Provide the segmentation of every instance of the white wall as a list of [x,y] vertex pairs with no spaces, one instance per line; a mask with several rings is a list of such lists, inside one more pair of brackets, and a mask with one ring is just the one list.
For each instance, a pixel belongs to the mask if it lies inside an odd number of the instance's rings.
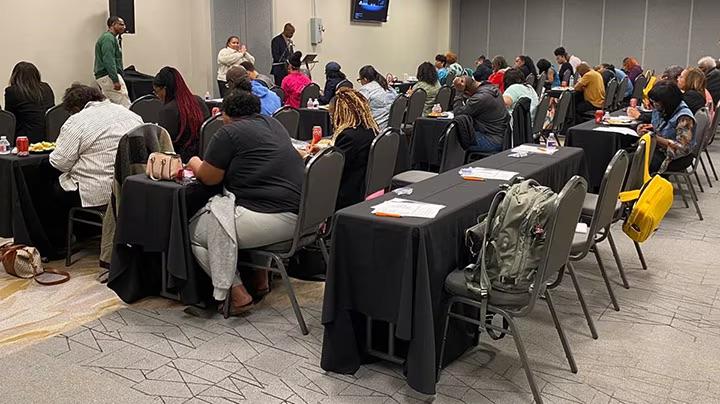
[[312,0],[274,0],[273,9],[273,25],[275,34],[279,33],[286,22],[291,22],[296,28],[294,40],[297,49],[305,53],[318,53],[320,62],[313,71],[313,79],[320,84],[324,84],[324,65],[330,61],[338,62],[349,79],[355,81],[360,68],[367,64],[372,64],[383,74],[392,73],[400,76],[404,73],[415,74],[418,65],[424,61],[433,61],[436,54],[446,52],[449,46],[450,0],[390,0],[389,18],[387,23],[379,24],[369,24],[351,23],[350,18],[350,0],[316,0],[317,8],[317,16],[322,18],[326,30],[324,34],[323,43],[315,47],[311,46],[309,34],[309,20],[312,15]]
[[[89,83],[93,81],[94,42],[106,28],[105,24],[108,14],[108,0],[78,0],[68,1],[26,0],[20,1],[0,0],[0,89],[6,85],[13,67],[19,60],[31,61],[38,66],[44,80],[51,85],[59,101],[65,88],[75,81]],[[201,95],[211,88],[215,76],[211,66],[210,11],[209,0],[147,0],[135,2],[136,30],[138,34],[124,36],[124,66],[134,64],[139,71],[154,75],[163,65],[171,65],[179,69],[194,92]]]

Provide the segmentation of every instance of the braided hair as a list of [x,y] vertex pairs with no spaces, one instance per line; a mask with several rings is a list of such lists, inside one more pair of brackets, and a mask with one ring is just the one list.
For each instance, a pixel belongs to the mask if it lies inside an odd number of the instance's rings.
[[184,147],[188,147],[199,135],[200,128],[204,120],[204,115],[195,97],[185,82],[179,71],[172,67],[166,66],[161,69],[155,77],[153,81],[153,86],[162,87],[166,90],[166,98],[165,103],[176,99],[180,118],[179,131],[177,137],[174,141],[179,141],[183,134],[186,128],[190,128],[190,135],[184,145]]
[[332,140],[333,144],[338,135],[346,129],[361,126],[366,129],[372,129],[375,134],[379,134],[379,128],[372,115],[367,99],[359,92],[350,88],[341,88],[337,90],[335,97],[331,100],[332,122],[335,129]]

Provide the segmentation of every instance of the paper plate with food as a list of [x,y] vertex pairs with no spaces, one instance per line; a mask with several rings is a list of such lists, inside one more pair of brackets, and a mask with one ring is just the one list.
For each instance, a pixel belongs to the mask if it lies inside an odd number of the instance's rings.
[[627,116],[610,116],[602,121],[603,124],[613,126],[634,126],[638,124],[638,121],[631,117]]

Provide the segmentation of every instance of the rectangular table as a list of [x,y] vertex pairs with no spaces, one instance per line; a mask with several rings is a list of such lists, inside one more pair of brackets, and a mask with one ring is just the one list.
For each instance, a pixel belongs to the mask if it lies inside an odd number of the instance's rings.
[[[221,190],[217,187],[208,187],[196,182],[185,185],[169,181],[153,181],[143,174],[128,177],[124,182],[120,203],[114,242],[114,247],[108,286],[115,291],[123,301],[130,303],[145,297],[163,295],[167,291],[178,294],[180,301],[188,305],[201,302],[211,295],[212,289],[209,278],[195,262],[190,249],[188,222],[192,215],[205,205],[209,198]],[[168,273],[166,279],[161,276],[162,272]]]
[[[565,140],[565,145],[584,149],[585,155],[586,165],[588,169],[588,184],[589,190],[598,190],[607,167],[612,158],[618,150],[625,149],[631,149],[638,140],[637,137],[617,132],[596,131],[595,128],[605,126],[601,124],[597,124],[594,120],[590,120],[570,128]],[[625,115],[626,111],[623,108],[610,114],[614,116]]]
[[[463,180],[454,169],[427,180],[413,185],[413,194],[402,198],[445,205],[435,219],[378,217],[371,214],[371,206],[397,196],[393,193],[346,208],[336,213],[334,220],[331,258],[327,276],[322,321],[325,327],[321,365],[326,370],[341,373],[354,373],[367,357],[364,351],[365,327],[362,318],[366,316],[395,325],[395,336],[407,351],[404,365],[408,383],[412,388],[425,394],[435,394],[436,367],[443,322],[442,308],[447,297],[444,291],[444,279],[451,271],[468,263],[469,257],[464,242],[464,231],[477,222],[477,217],[486,212],[501,182],[490,180],[483,182]],[[585,174],[583,151],[577,148],[564,147],[551,156],[534,154],[523,158],[510,158],[508,150],[468,165],[509,170],[534,179],[559,191],[574,174]],[[452,324],[445,356],[449,362],[463,353],[473,340],[460,324]]]
[[300,116],[298,128],[297,140],[312,140],[312,128],[319,125],[322,129],[322,133],[324,137],[331,136],[332,127],[328,110],[324,109],[314,109],[302,108],[298,109]]
[[450,119],[428,118],[421,117],[416,119],[413,126],[413,136],[410,148],[410,166],[414,169],[426,170],[437,172],[441,162],[441,154],[440,139],[451,121]]

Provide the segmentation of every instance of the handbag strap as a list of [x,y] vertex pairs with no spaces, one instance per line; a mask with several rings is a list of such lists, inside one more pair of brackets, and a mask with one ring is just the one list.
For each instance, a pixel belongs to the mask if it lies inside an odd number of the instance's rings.
[[[69,273],[65,271],[56,270],[50,269],[46,269],[42,272],[34,274],[34,280],[39,284],[47,286],[51,286],[61,284],[67,282],[71,277]],[[58,275],[62,278],[54,281],[42,281],[37,278],[38,275],[43,275],[41,274],[48,273]]]

